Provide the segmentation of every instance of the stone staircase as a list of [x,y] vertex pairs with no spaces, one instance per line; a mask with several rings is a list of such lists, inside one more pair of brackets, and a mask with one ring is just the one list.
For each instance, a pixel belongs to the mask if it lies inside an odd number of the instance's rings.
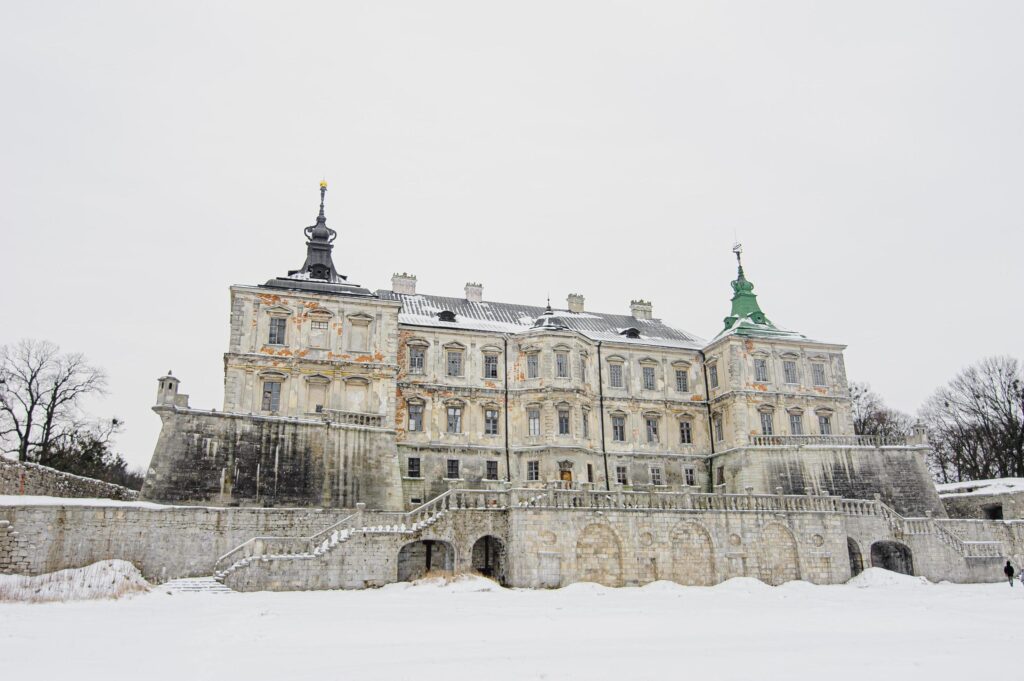
[[158,589],[169,594],[196,593],[213,593],[217,594],[232,593],[236,593],[219,581],[212,577],[194,577],[171,580],[160,585]]
[[364,504],[357,504],[358,511],[311,537],[255,537],[217,559],[212,579],[221,584],[232,573],[257,561],[296,560],[310,560],[319,558],[333,551],[356,535],[383,534],[414,535],[438,522],[452,510],[505,508],[507,504],[507,493],[482,490],[450,490],[408,512],[366,512]]

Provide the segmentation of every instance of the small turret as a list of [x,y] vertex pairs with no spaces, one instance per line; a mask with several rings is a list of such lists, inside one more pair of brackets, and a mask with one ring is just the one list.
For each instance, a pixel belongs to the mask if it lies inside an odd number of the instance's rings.
[[167,375],[163,376],[158,379],[158,390],[156,406],[170,406],[188,408],[188,395],[178,393],[180,383],[179,379],[173,376],[172,372],[169,370]]

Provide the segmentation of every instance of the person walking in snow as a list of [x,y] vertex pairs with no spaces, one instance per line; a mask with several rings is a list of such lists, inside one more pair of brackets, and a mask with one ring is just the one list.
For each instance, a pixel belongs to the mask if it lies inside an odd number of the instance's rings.
[[1012,589],[1013,585],[1015,571],[1010,561],[1007,559],[1003,572],[1007,577]]

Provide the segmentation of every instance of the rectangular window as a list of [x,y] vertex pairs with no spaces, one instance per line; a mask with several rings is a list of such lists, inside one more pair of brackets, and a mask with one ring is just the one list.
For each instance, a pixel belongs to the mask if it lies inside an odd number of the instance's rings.
[[559,435],[570,435],[570,414],[568,409],[558,409],[558,431]]
[[719,387],[719,383],[718,370],[716,365],[713,365],[708,368],[710,388],[715,389]]
[[647,390],[652,390],[656,389],[655,372],[655,368],[652,366],[642,366],[642,372],[643,388]]
[[692,426],[691,422],[687,420],[684,420],[679,422],[680,442],[682,444],[692,444]]
[[409,351],[409,374],[422,374],[424,369],[425,348],[421,346],[410,346]]
[[453,377],[462,376],[463,358],[463,352],[455,350],[451,350],[447,352],[447,375]]
[[279,411],[280,404],[281,382],[277,381],[266,381],[263,383],[262,404],[262,411]]
[[281,345],[285,344],[287,319],[283,317],[270,317],[270,324],[268,344],[277,345]]
[[797,362],[793,360],[785,360],[783,363],[784,375],[785,383],[790,384],[797,384],[798,382]]
[[485,426],[484,431],[485,435],[498,435],[499,412],[497,410],[489,409],[485,411]]
[[724,466],[718,466],[716,469],[716,485],[725,485],[725,477]]
[[798,414],[789,414],[790,430],[790,435],[803,435],[802,420],[802,415]]
[[813,384],[816,386],[826,386],[825,365],[820,363],[814,363],[811,365],[812,371]]
[[612,416],[613,441],[620,442],[625,442],[625,416]]
[[819,430],[821,435],[831,435],[831,426],[830,417],[826,415],[818,415]]
[[423,404],[414,403],[408,405],[408,430],[412,432],[422,432],[423,428]]
[[484,378],[498,378],[498,356],[493,354],[488,354],[484,356]]
[[761,430],[763,435],[773,435],[773,414],[770,412],[761,412],[760,415]]
[[589,463],[587,465],[587,481],[591,483],[594,482],[593,464]]
[[684,476],[685,484],[689,486],[694,486],[696,483],[695,468],[684,468]]
[[659,443],[659,419],[652,417],[645,417],[647,443]]
[[528,431],[530,436],[538,436],[541,434],[540,429],[540,411],[537,409],[530,409],[528,412]]
[[349,336],[349,347],[351,350],[364,351],[368,349],[369,331],[369,323],[365,321],[352,321]]
[[326,396],[327,384],[320,382],[312,382],[308,384],[308,395],[307,410],[311,410],[317,413],[322,413],[326,400]]
[[582,417],[581,421],[582,427],[582,438],[589,438],[589,422],[590,414],[589,410],[584,409],[582,412]]
[[609,364],[610,380],[610,387],[620,388],[623,387],[623,383],[622,364]]
[[493,460],[487,460],[486,463],[486,479],[491,480],[498,480],[498,462]]
[[536,353],[532,353],[527,356],[527,379],[534,379],[539,377],[539,355]]
[[329,326],[328,322],[324,321],[312,321],[311,323],[310,344],[312,347],[321,348],[327,347],[328,328]]
[[616,466],[616,480],[618,484],[626,485],[628,483],[627,466]]
[[714,428],[715,432],[716,440],[720,442],[724,440],[724,428],[723,421],[721,416],[716,416],[714,419]]
[[757,382],[768,382],[768,371],[767,360],[763,358],[754,358],[754,380]]
[[447,433],[462,433],[462,428],[461,420],[462,414],[462,407],[448,407],[447,412]]
[[684,369],[677,369],[675,372],[676,392],[688,392],[688,371]]
[[559,378],[569,378],[569,358],[568,353],[560,352],[555,354],[556,366],[556,376]]
[[657,486],[664,485],[663,481],[662,470],[660,467],[650,467],[650,476],[651,484]]
[[539,481],[539,461],[527,461],[527,481]]
[[459,479],[460,475],[460,461],[457,459],[448,459],[447,461],[446,474],[447,479]]
[[409,457],[407,463],[407,477],[414,478],[421,478],[421,460],[417,457]]

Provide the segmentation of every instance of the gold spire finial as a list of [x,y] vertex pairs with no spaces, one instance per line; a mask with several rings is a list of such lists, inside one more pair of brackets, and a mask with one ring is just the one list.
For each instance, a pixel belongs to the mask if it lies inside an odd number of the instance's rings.
[[320,186],[322,188],[327,188],[328,185],[325,179],[323,179],[322,181],[321,179]]

